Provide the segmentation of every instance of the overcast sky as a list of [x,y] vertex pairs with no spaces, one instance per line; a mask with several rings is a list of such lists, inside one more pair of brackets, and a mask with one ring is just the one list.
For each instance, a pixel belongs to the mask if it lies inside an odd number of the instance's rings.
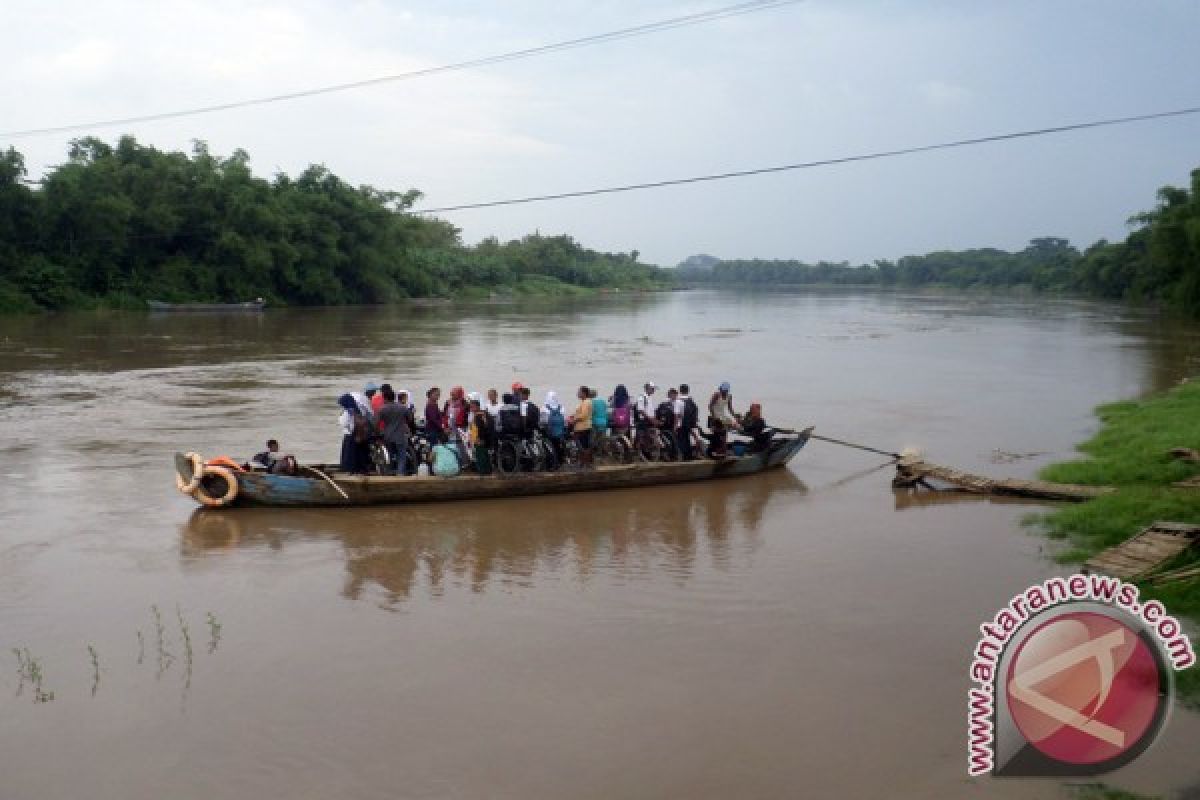
[[[1009,0],[987,3],[928,0],[812,0],[760,13],[479,69],[240,110],[91,131],[111,141],[124,132],[163,149],[189,149],[191,139],[205,139],[218,155],[243,147],[262,176],[321,163],[352,183],[422,191],[429,207],[805,161],[1101,118],[1200,105],[1200,3],[1195,0]],[[867,261],[938,249],[984,246],[1019,248],[1031,237],[1060,234],[1081,245],[1124,235],[1127,217],[1152,206],[1158,186],[1184,183],[1200,161],[1200,116],[923,155],[644,192],[449,214],[466,239],[566,232],[598,250],[640,251],[645,260],[670,265],[689,255]],[[730,5],[733,1],[545,0],[402,2],[203,0],[184,2],[4,0],[0,132],[66,124],[249,98],[450,63]],[[24,153],[33,176],[61,160],[74,133],[0,139]]]

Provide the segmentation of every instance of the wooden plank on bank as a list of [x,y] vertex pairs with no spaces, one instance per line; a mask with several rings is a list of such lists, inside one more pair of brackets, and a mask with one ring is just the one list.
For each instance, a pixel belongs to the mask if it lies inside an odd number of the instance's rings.
[[1159,521],[1149,526],[1124,542],[1100,552],[1084,563],[1084,570],[1090,573],[1102,573],[1126,580],[1143,578],[1157,571],[1165,564],[1195,544],[1200,538],[1200,525],[1195,524]]
[[1104,487],[1053,483],[1039,480],[995,479],[915,459],[901,459],[897,464],[897,472],[893,486],[913,486],[930,479],[946,483],[961,490],[981,494],[989,494],[1060,500],[1083,501],[1116,491],[1113,487]]

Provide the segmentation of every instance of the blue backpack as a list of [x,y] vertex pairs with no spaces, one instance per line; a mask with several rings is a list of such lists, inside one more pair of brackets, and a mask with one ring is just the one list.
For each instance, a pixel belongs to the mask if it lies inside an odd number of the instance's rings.
[[550,409],[547,416],[547,425],[549,436],[557,438],[565,435],[565,418],[561,411],[561,407]]
[[459,459],[453,448],[445,444],[440,444],[433,448],[433,471],[435,475],[443,477],[452,477],[458,475],[460,471]]

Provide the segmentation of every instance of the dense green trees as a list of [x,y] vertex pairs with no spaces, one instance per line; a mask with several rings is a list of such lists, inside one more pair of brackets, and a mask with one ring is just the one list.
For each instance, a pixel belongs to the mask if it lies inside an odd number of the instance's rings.
[[1132,231],[1124,242],[1110,243],[1102,240],[1081,253],[1063,239],[1047,237],[1032,240],[1027,248],[1015,253],[994,249],[938,252],[861,266],[839,263],[808,264],[797,261],[711,261],[707,257],[685,261],[676,270],[680,278],[688,282],[751,286],[761,284],[838,284],[912,287],[926,285],[941,285],[961,288],[1022,286],[1042,291],[1075,291],[1106,298],[1157,302],[1191,314],[1200,315],[1200,169],[1192,172],[1190,189],[1167,187],[1160,190],[1158,208],[1131,218]]
[[892,286],[1025,287],[1043,291],[1078,291],[1101,297],[1156,302],[1200,315],[1200,170],[1193,171],[1189,188],[1165,187],[1155,209],[1130,219],[1132,230],[1124,242],[1098,242],[1081,253],[1063,238],[1038,238],[1018,253],[992,249],[938,252],[863,265],[825,262],[720,260],[698,255],[667,271],[638,262],[638,252],[614,254],[587,250],[568,236],[531,235],[508,243],[489,238],[472,247],[462,245],[458,230],[445,220],[410,213],[420,194],[351,186],[322,166],[311,166],[297,176],[255,177],[244,150],[220,159],[198,141],[190,154],[159,151],[125,135],[113,145],[92,137],[72,141],[66,162],[50,171],[37,187],[26,182],[24,159],[15,149],[0,150],[0,312],[97,306],[143,307],[146,299],[173,301],[239,301],[262,296],[272,304],[313,305],[390,302],[404,297],[477,295],[491,291],[552,291],[583,287],[658,287],[674,281],[723,285],[830,284]]
[[25,310],[111,305],[142,308],[146,299],[173,301],[241,301],[261,296],[274,304],[311,305],[389,302],[403,297],[476,293],[492,290],[585,286],[650,287],[667,283],[667,273],[637,261],[637,254],[608,254],[585,249],[570,237],[533,235],[504,244],[490,239],[473,248],[462,245],[458,230],[446,221],[408,213],[420,192],[384,192],[368,186],[352,187],[322,166],[311,166],[295,178],[280,174],[270,181],[252,175],[244,150],[219,159],[198,141],[191,154],[158,151],[126,136],[113,145],[92,137],[73,141],[66,162],[48,173],[37,190],[26,183],[22,155],[11,148],[0,154],[0,309]]
[[679,276],[688,281],[751,285],[769,283],[897,286],[909,287],[933,284],[963,288],[983,286],[1008,287],[1027,284],[1039,289],[1061,289],[1070,287],[1073,266],[1081,256],[1066,240],[1053,238],[1034,239],[1028,247],[1017,253],[991,249],[936,252],[921,256],[908,256],[895,261],[878,261],[873,265],[850,266],[849,262],[808,264],[796,261],[720,261],[709,267],[678,267]]

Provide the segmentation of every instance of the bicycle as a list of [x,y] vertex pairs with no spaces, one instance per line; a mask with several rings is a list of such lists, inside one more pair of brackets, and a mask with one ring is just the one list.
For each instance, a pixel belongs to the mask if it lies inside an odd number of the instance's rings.
[[633,442],[635,455],[641,462],[655,462],[661,460],[662,442],[655,427],[648,424],[638,428],[635,434]]
[[678,443],[673,431],[661,428],[656,429],[659,442],[659,460],[667,462],[676,462],[680,460],[680,455]]
[[519,471],[541,471],[545,469],[547,454],[557,462],[551,447],[537,436],[527,438],[511,435],[502,435],[496,447],[495,465],[498,472],[505,475],[512,475]]
[[619,465],[632,463],[634,459],[633,445],[624,433],[617,431],[603,431],[596,428],[593,433],[593,449],[597,461],[602,463]]
[[368,441],[368,474],[385,475],[390,474],[391,461],[389,452],[381,437],[373,434]]

